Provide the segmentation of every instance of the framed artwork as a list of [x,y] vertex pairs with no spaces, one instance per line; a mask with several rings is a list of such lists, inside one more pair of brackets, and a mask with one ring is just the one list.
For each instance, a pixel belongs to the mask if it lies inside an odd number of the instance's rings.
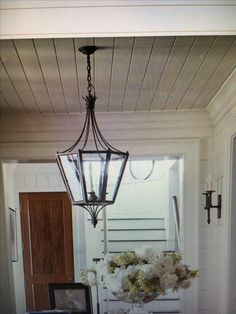
[[18,261],[18,257],[17,242],[17,231],[16,216],[16,212],[14,209],[10,208],[9,209],[9,220],[10,236],[11,254],[11,258],[12,262],[14,262]]
[[89,287],[85,286],[81,283],[59,283],[55,284],[51,283],[53,284],[49,284],[49,297],[50,301],[51,309],[60,310],[66,310],[74,314],[92,314],[91,297],[91,291]]
[[26,313],[31,314],[73,314],[73,312],[65,311],[57,311],[53,310],[53,311],[44,310],[42,311],[31,311]]

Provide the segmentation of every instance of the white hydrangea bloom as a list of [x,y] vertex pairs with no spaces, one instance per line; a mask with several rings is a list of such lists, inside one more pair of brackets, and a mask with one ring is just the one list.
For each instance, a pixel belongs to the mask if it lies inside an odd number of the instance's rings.
[[92,271],[91,271],[87,273],[87,279],[90,286],[92,286],[96,285],[97,279],[95,273]]
[[178,290],[179,288],[186,289],[191,285],[191,280],[197,276],[197,271],[192,271],[188,266],[181,263],[182,257],[176,253],[168,253],[164,252],[160,254],[152,248],[146,246],[135,250],[135,252],[131,251],[120,254],[115,256],[108,254],[105,256],[104,260],[94,266],[94,267],[85,269],[81,273],[81,281],[85,284],[92,286],[102,283],[103,284],[114,293],[122,293],[151,292],[158,292],[158,294],[165,294],[168,289]]
[[181,275],[183,277],[187,275],[186,266],[182,264],[178,264],[176,268],[178,269],[178,271]]
[[122,281],[117,278],[118,277],[114,274],[108,274],[107,276],[106,274],[105,280],[107,287],[108,288],[113,292],[119,292],[123,290],[122,287]]
[[185,280],[181,282],[180,281],[179,287],[180,285],[180,288],[186,289],[190,287],[191,285],[191,281],[192,280],[189,279]]
[[150,263],[153,259],[155,255],[155,253],[153,249],[153,248],[146,246],[144,246],[140,248],[135,250],[136,255],[140,258],[144,260],[150,261]]
[[135,275],[136,274],[138,270],[136,266],[134,265],[129,265],[126,270],[126,274],[127,276],[131,276],[131,277]]
[[160,279],[160,285],[162,289],[173,289],[176,285],[178,278],[175,274],[173,274],[165,273]]
[[126,275],[126,270],[123,268],[116,268],[114,272],[114,273],[106,275],[105,280],[107,286],[111,291],[115,292],[119,292],[123,290],[123,280],[125,279]]

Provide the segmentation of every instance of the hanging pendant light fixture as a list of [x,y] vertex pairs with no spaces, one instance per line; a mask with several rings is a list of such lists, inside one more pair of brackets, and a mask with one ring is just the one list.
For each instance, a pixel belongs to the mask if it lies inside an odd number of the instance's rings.
[[[57,162],[68,193],[70,197],[72,204],[81,206],[89,212],[93,226],[95,227],[97,222],[98,213],[106,206],[114,203],[117,195],[128,157],[128,152],[123,152],[110,145],[103,136],[98,126],[95,116],[94,108],[97,97],[94,87],[91,82],[91,72],[90,55],[97,50],[97,46],[84,46],[78,50],[87,56],[87,95],[84,99],[86,103],[86,116],[82,131],[77,141],[71,147],[64,151],[57,154]],[[90,141],[91,139],[93,148],[91,149]]]

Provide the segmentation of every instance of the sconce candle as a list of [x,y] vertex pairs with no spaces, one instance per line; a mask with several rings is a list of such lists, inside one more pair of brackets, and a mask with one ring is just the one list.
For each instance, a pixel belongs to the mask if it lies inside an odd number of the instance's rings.
[[212,180],[209,179],[207,183],[207,191],[211,191],[212,189]]

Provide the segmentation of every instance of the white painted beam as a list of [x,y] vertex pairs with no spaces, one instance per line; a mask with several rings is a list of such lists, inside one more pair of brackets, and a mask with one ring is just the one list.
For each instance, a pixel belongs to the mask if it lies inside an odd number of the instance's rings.
[[174,35],[207,35],[222,34],[220,35],[236,34],[236,1],[230,1],[133,1],[16,1],[1,1],[0,15],[1,21],[1,31],[0,38],[4,39],[19,38],[80,37],[101,37],[124,36],[152,36],[157,35],[161,36]]
[[[84,114],[19,114],[17,115],[4,115],[0,116],[0,157],[3,159],[51,159],[55,158],[56,152],[66,149],[75,142],[81,132],[84,119]],[[154,145],[155,140],[185,140],[210,136],[212,131],[212,123],[207,111],[181,111],[159,112],[121,113],[97,113],[98,124],[106,139],[114,145],[124,150],[129,150],[133,143],[139,143]]]

